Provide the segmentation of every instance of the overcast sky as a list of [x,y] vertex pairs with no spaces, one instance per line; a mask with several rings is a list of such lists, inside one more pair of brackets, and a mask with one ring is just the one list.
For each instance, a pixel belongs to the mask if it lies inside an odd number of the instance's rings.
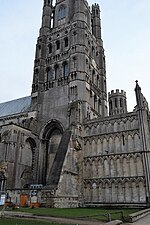
[[[135,105],[135,97],[134,92],[135,84],[135,80],[139,80],[139,84],[145,97],[150,102],[150,43],[150,0],[92,0],[88,3],[99,3],[101,8],[102,30],[107,66],[107,86],[108,91],[115,89],[122,89],[127,92],[128,104],[128,111],[131,111]],[[33,65],[36,41],[41,23],[41,17],[43,2],[43,0],[1,0],[0,9],[0,51],[1,55],[0,66],[0,76],[1,80],[0,85],[0,102],[6,101],[25,96],[30,95],[31,89],[33,70]]]

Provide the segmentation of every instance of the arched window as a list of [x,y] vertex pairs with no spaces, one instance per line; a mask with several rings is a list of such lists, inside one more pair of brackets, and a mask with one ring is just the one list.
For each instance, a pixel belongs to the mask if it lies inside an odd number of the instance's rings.
[[101,115],[101,100],[99,98],[98,103],[98,111]]
[[97,75],[97,85],[99,89],[99,84],[100,78],[99,80],[99,75]]
[[59,79],[60,77],[60,70],[58,65],[55,65],[54,69],[55,71],[55,79]]
[[56,42],[56,50],[59,50],[60,48],[60,41],[58,39]]
[[64,37],[65,47],[68,47],[68,37],[66,37],[65,39]]
[[[43,137],[43,143],[45,147],[43,148],[45,149],[44,154],[45,160],[44,158],[43,171],[43,175],[42,180],[43,178],[43,184],[49,184],[50,180],[51,178],[52,180],[52,175],[51,170],[55,163],[60,164],[60,161],[56,162],[55,159],[62,136],[63,132],[63,129],[61,125],[56,121],[52,121],[51,123],[47,124],[47,125],[44,130]],[[57,170],[56,174],[58,172]]]
[[54,29],[54,12],[52,12],[51,17],[50,25],[52,29],[53,27]]
[[61,5],[58,11],[58,20],[60,20],[66,17],[67,11],[67,9],[65,5]]
[[123,100],[124,99],[120,98],[120,107],[123,107]]
[[29,137],[29,138],[26,139],[24,147],[20,150],[20,164],[24,165],[29,168],[30,166],[30,170],[31,168],[33,172],[34,166],[35,151],[36,145],[35,140]]
[[94,46],[92,46],[92,56],[94,56],[95,52]]
[[118,107],[118,103],[117,105],[118,102],[116,97],[115,100],[115,107]]
[[6,179],[3,173],[1,171],[0,173],[0,192],[2,192],[6,189],[5,188]]
[[94,53],[94,50],[95,52],[94,46],[92,46],[92,53]]
[[96,107],[97,103],[97,97],[98,96],[94,95],[94,109],[97,110],[96,108],[98,107]]
[[66,77],[68,76],[68,64],[69,63],[65,62],[63,64],[63,76]]
[[52,44],[49,44],[48,48],[49,46],[49,53],[52,53]]
[[112,100],[110,100],[109,103],[109,107],[112,111]]
[[49,81],[53,79],[53,76],[51,68],[47,68],[47,81]]
[[73,68],[76,68],[77,64],[77,60],[76,56],[73,56],[72,60],[73,58]]

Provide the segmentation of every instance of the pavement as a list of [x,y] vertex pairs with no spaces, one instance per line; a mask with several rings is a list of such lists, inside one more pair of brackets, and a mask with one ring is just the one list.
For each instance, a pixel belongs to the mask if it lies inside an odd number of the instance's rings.
[[[48,216],[44,216],[36,215],[29,213],[20,212],[10,211],[4,211],[4,217],[12,218],[16,218],[21,219],[21,218],[25,219],[45,221],[60,223],[65,224],[84,225],[120,225],[118,224],[126,225],[150,225],[150,214],[137,221],[133,223],[124,223],[122,224],[122,222],[118,220],[114,221],[113,221],[106,223],[92,219],[89,220],[84,218],[85,219],[76,218],[78,219],[68,218],[52,217]],[[3,214],[2,215],[3,217]]]
[[100,225],[100,222],[96,221],[83,220],[79,219],[62,218],[58,217],[43,216],[31,214],[32,213],[26,213],[11,211],[5,211],[4,214],[5,217],[17,218],[32,219],[44,221],[49,221],[61,223],[66,224],[71,224],[69,223],[81,225],[83,224],[84,225]]
[[29,213],[18,212],[12,211],[4,211],[4,217],[13,218],[20,218],[34,220],[48,221],[60,223],[64,224],[68,225],[66,224],[84,225],[106,225],[104,224],[111,225],[117,225],[121,224],[121,221],[115,220],[117,221],[113,221],[106,223],[100,221],[94,220],[80,219],[64,218],[57,217],[43,216],[36,215]]
[[137,221],[133,223],[125,223],[122,225],[150,225],[150,214],[146,216],[141,219],[140,219]]

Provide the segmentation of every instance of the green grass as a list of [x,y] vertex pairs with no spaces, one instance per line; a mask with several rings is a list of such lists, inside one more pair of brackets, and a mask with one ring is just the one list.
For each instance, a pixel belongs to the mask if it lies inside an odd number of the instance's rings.
[[34,221],[36,220],[27,220],[23,219],[25,220],[19,219],[14,219],[0,218],[0,224],[3,225],[36,225],[34,224],[39,225],[61,225],[57,223],[48,222],[36,221],[38,220]]
[[[115,212],[123,211],[123,215],[126,219],[128,217],[128,213],[129,214],[139,211],[139,209],[111,209],[93,208],[81,208],[67,209],[49,208],[32,208],[34,209],[28,208],[21,208],[13,210],[17,212],[17,211],[31,213],[37,215],[41,215],[57,217],[74,218],[86,217],[85,218],[85,219],[89,219],[94,218],[102,221],[106,221],[107,219],[107,218],[103,216],[104,214],[108,213],[112,213],[111,216],[112,219],[121,219],[121,213],[117,213]],[[103,215],[99,215],[99,214],[103,214]],[[11,210],[10,208],[9,210]]]

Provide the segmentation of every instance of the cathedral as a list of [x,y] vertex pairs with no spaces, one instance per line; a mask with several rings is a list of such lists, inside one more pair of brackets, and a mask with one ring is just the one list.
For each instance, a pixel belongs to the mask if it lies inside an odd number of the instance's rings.
[[101,32],[100,8],[98,4],[94,4],[90,7],[86,0],[56,0],[55,4],[50,0],[44,0],[41,26],[37,40],[33,74],[32,90],[30,96],[6,102],[0,104],[0,193],[7,193],[11,199],[18,199],[18,205],[22,195],[29,196],[31,189],[36,190],[39,201],[49,207],[91,207],[106,206],[141,207],[150,206],[150,116],[148,104],[137,81],[135,87],[136,106],[133,111],[127,112],[126,92],[118,89],[107,93],[105,57]]

